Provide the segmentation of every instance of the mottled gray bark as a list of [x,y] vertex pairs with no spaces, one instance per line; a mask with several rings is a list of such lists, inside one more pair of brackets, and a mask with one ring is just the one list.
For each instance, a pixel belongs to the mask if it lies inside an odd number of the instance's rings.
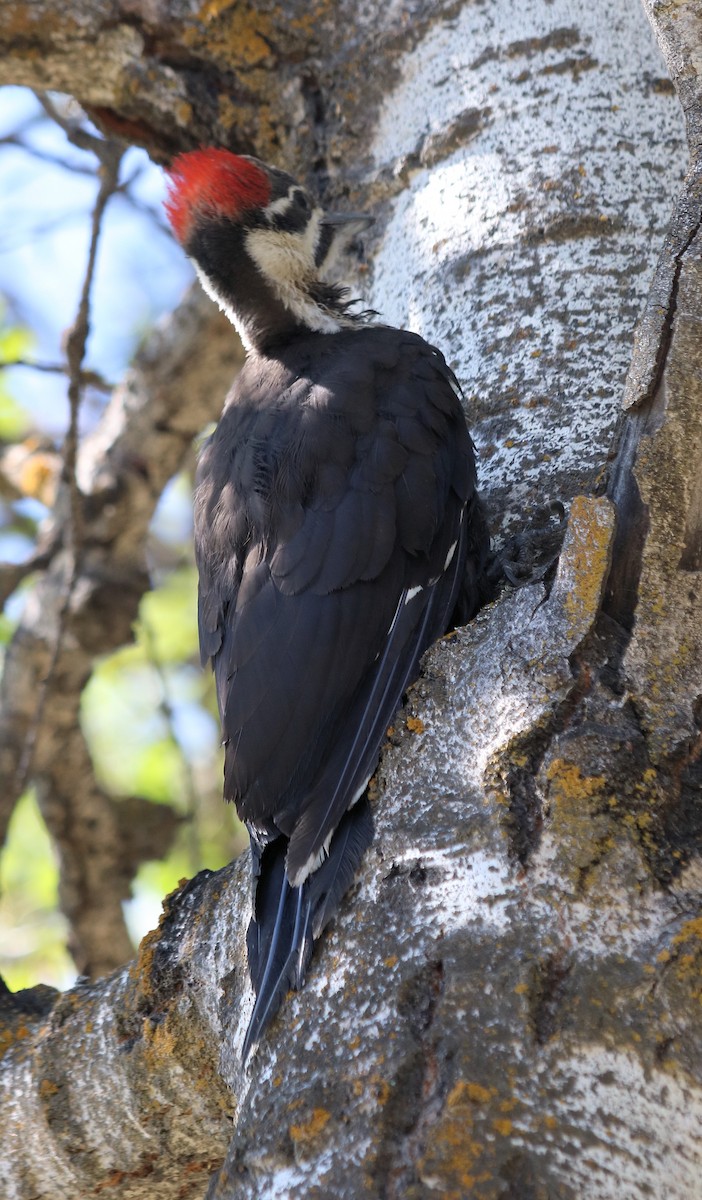
[[[623,0],[574,10],[564,0],[411,6],[288,3],[274,5],[86,5],[58,29],[56,5],[14,6],[16,26],[6,35],[1,77],[35,83],[50,70],[112,128],[130,129],[160,155],[205,138],[270,157],[351,204],[370,203],[379,217],[363,292],[385,318],[417,328],[445,348],[463,383],[493,524],[502,535],[529,523],[531,508],[553,498],[568,505],[569,524],[556,578],[509,592],[431,653],[390,738],[377,779],[377,836],[356,890],[316,954],[305,992],[289,1000],[244,1077],[238,1060],[248,1001],[241,945],[246,913],[245,863],[196,882],[174,899],[131,973],[63,998],[51,1016],[7,1025],[26,1034],[4,1059],[5,1118],[13,1140],[0,1159],[9,1196],[85,1195],[108,1184],[116,1197],[203,1195],[202,1168],[222,1155],[231,1129],[215,1113],[227,1083],[235,1131],[207,1195],[218,1198],[450,1196],[458,1199],[697,1200],[702,1112],[700,1013],[700,738],[702,405],[698,402],[702,274],[699,168],[701,30],[694,0],[652,7],[650,15],[683,106],[692,162],[675,205],[686,154],[677,102],[642,13]],[[91,1065],[92,1084],[80,1085],[75,1047]],[[202,1130],[202,1155],[181,1132],[189,1121]],[[648,296],[625,389],[634,321]],[[113,1019],[120,1045],[104,1036]]]

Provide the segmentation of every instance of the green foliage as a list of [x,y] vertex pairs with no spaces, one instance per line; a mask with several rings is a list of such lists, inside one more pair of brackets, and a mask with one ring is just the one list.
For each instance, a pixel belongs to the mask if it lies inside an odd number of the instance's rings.
[[[158,803],[173,804],[186,819],[166,860],[146,862],[139,871],[125,913],[135,944],[157,921],[163,897],[204,865],[216,870],[243,848],[246,839],[233,811],[224,806],[221,796],[221,752],[211,676],[196,663],[196,574],[192,564],[171,572],[160,586],[143,598],[133,643],[100,662],[83,694],[82,721],[101,785],[114,795],[140,795]],[[0,972],[12,990],[42,982],[65,988],[75,973],[65,945],[68,928],[57,908],[58,871],[51,844],[32,794],[25,796],[16,809],[0,864]],[[186,745],[181,743],[177,730],[192,726]],[[11,624],[4,617],[0,637]]]
[[155,802],[173,805],[186,819],[169,856],[162,862],[149,862],[140,869],[133,887],[135,899],[129,910],[130,929],[137,940],[157,919],[161,899],[183,878],[206,866],[215,869],[229,861],[247,841],[233,812],[222,803],[222,761],[219,730],[211,673],[200,669],[196,625],[197,574],[192,563],[172,571],[159,586],[144,596],[135,628],[135,642],[100,662],[83,694],[82,721],[100,784],[115,795],[139,795]]
[[183,760],[188,757],[175,732],[184,704],[193,709],[203,732],[202,751],[193,758],[216,756],[217,726],[207,712],[209,679],[191,667],[197,648],[195,612],[197,582],[195,568],[189,565],[172,572],[161,586],[143,596],[133,643],[100,662],[83,694],[82,724],[91,748],[100,781],[111,792],[137,794],[156,801],[174,802],[182,809],[189,807]]
[[[0,441],[17,441],[26,435],[30,427],[30,421],[27,414],[8,390],[4,381],[4,372],[0,371]],[[31,348],[32,339],[28,332],[20,328],[0,325],[0,366],[26,358]]]
[[169,575],[163,585],[145,595],[140,608],[140,619],[137,631],[137,644],[143,647],[151,660],[161,664],[171,664],[190,659],[199,661],[199,653],[196,619],[197,574],[194,566],[188,566],[175,571]]
[[0,861],[0,971],[11,990],[34,986],[39,981],[57,987],[66,987],[76,973],[66,947],[67,925],[57,908],[58,871],[55,857],[33,793],[27,793],[18,804],[12,818],[7,845]]

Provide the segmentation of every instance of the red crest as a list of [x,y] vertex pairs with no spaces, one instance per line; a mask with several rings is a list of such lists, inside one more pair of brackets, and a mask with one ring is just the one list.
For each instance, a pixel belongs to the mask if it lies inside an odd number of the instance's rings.
[[264,207],[270,199],[271,189],[269,177],[263,168],[253,161],[220,148],[208,147],[178,155],[167,172],[169,193],[164,207],[176,237],[181,244],[186,243],[194,215],[198,212],[238,219],[246,210]]

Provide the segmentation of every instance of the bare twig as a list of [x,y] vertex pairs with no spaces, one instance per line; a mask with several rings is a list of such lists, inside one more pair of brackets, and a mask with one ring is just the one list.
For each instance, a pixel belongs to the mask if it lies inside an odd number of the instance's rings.
[[140,200],[129,190],[130,181],[129,180],[116,191],[130,206],[134,211],[147,217],[169,240],[173,240],[173,235],[168,223],[161,218],[160,211],[149,204]]
[[47,538],[40,544],[32,555],[24,562],[17,564],[0,562],[0,610],[8,598],[25,578],[36,571],[43,570],[49,565],[60,543],[60,537],[53,527]]
[[[69,555],[53,648],[46,673],[41,684],[34,714],[26,736],[18,769],[19,779],[18,792],[23,791],[29,777],[39,731],[50,685],[61,651],[66,620],[79,572],[83,517],[80,492],[76,477],[80,404],[82,396],[83,361],[90,328],[90,301],[99,239],[105,209],[116,188],[123,149],[119,144],[91,138],[91,147],[100,157],[100,186],[94,207],[88,260],[76,320],[68,335],[66,349],[69,377],[68,395],[70,411],[69,425],[64,444],[63,484],[68,488],[70,517],[66,525],[66,545]],[[52,116],[55,110],[51,102],[42,100],[43,106]]]
[[104,166],[105,149],[116,144],[106,141],[97,134],[91,134],[77,119],[73,120],[63,115],[60,110],[45,92],[36,92],[37,98],[46,113],[65,133],[69,141],[79,149],[89,151],[95,154]]
[[32,157],[42,162],[59,167],[72,173],[87,176],[94,177],[94,168],[89,165],[68,160],[60,155],[53,154],[41,148],[34,146],[27,142],[18,134],[11,134],[0,138],[0,146],[13,146],[23,151]]
[[[19,358],[0,362],[0,370],[17,367],[25,368],[44,373],[68,375],[68,367],[66,363],[49,363],[32,361]],[[110,394],[116,385],[107,381],[96,371],[83,369],[80,373],[80,382],[82,387],[91,387]]]

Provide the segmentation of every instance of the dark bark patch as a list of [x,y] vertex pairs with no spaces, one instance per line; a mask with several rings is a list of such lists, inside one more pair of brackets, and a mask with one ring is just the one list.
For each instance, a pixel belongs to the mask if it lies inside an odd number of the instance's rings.
[[572,968],[572,962],[562,949],[539,962],[534,974],[530,997],[531,1019],[537,1045],[544,1045],[562,1029],[565,1008],[568,992],[568,983]]

